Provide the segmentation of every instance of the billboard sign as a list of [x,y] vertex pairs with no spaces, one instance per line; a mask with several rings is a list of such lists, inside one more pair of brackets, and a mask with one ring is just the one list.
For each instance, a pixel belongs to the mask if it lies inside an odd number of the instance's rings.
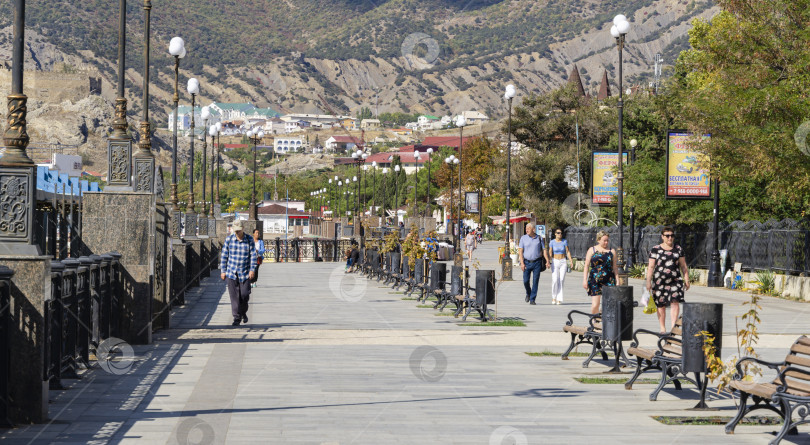
[[710,140],[710,135],[706,134],[697,139],[694,134],[683,131],[668,131],[667,137],[666,184],[666,199],[711,199],[711,183],[709,172],[710,158],[696,150],[696,145]]
[[[607,151],[594,151],[592,154],[592,167],[591,176],[592,188],[591,193],[593,205],[600,206],[607,206],[616,205],[613,202],[613,197],[618,195],[618,180],[614,171],[618,165],[618,153]],[[626,166],[628,160],[628,153],[623,153],[623,161]]]

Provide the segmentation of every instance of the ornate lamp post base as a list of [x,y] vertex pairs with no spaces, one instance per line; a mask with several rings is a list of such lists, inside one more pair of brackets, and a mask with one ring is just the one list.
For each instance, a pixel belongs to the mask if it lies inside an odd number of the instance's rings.
[[502,261],[502,276],[501,281],[510,281],[513,279],[512,274],[513,268],[513,264],[510,256],[506,255]]
[[620,247],[616,248],[618,271],[618,275],[616,278],[617,282],[617,286],[628,286],[628,275],[625,268],[626,264],[624,249]]

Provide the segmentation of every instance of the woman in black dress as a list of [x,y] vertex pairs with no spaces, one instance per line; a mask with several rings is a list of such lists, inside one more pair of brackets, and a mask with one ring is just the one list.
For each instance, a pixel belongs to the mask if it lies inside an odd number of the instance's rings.
[[674,244],[674,230],[670,227],[664,227],[661,233],[662,243],[652,248],[650,252],[646,278],[646,286],[658,309],[658,319],[660,326],[660,332],[664,333],[668,332],[665,327],[666,311],[667,306],[672,308],[670,315],[672,327],[677,322],[680,310],[679,306],[684,300],[684,292],[690,288],[688,270],[683,249],[679,246]]
[[597,232],[597,245],[590,248],[587,252],[584,264],[583,287],[592,299],[591,313],[596,315],[600,310],[600,306],[603,286],[615,286],[618,272],[618,266],[615,260],[616,256],[615,250],[609,248],[609,235],[604,231]]

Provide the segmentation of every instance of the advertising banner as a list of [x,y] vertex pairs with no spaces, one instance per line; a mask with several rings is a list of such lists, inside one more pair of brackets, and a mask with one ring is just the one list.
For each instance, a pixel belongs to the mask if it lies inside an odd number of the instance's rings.
[[710,138],[709,134],[703,135],[698,141],[693,134],[683,131],[669,131],[667,135],[666,194],[666,199],[711,199],[711,182],[709,174],[710,158],[696,150],[696,143],[707,142]]
[[480,193],[478,192],[466,192],[465,205],[465,213],[479,213]]
[[[615,205],[613,201],[613,197],[618,195],[618,181],[614,172],[618,164],[618,153],[606,151],[594,151],[592,154],[592,177],[591,175],[592,188],[591,193],[593,205],[600,206],[608,206]],[[623,153],[623,161],[626,166],[628,160],[628,153]]]

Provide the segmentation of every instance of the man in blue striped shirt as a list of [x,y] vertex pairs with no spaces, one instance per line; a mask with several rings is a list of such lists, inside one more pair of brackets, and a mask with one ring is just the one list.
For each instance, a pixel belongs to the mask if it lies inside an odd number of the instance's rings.
[[241,322],[248,322],[247,312],[248,308],[248,302],[251,290],[250,281],[254,277],[257,266],[257,254],[253,239],[244,234],[242,222],[236,219],[232,225],[233,234],[227,237],[222,248],[220,267],[222,280],[226,280],[230,298],[233,318],[233,326],[239,326]]

